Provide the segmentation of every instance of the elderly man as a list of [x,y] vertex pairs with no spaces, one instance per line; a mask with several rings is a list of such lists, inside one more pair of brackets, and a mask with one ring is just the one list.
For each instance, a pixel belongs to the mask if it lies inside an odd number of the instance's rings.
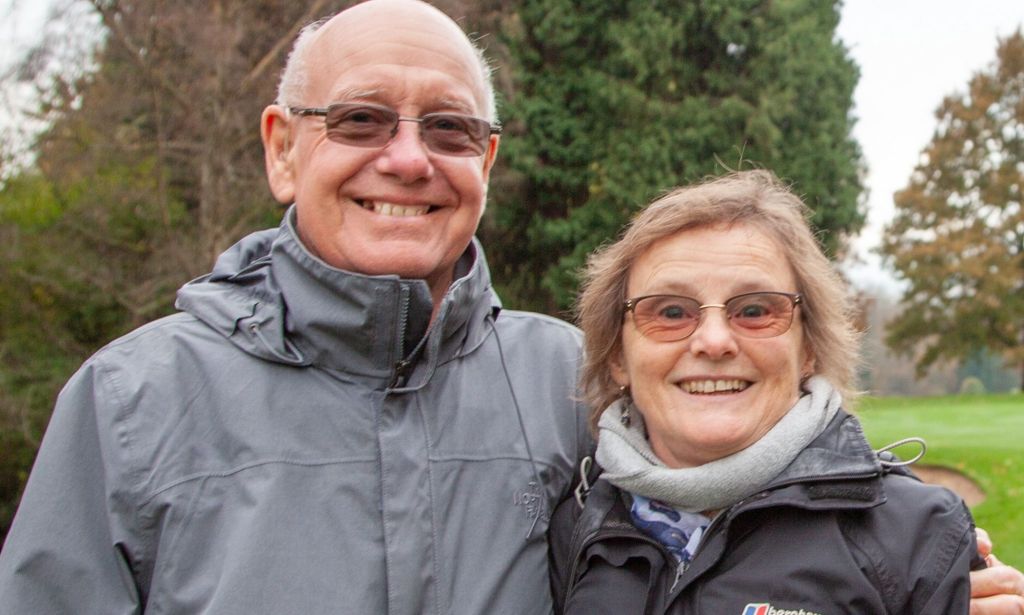
[[485,206],[486,184],[500,142],[487,64],[455,23],[427,4],[405,0],[379,0],[356,6],[302,33],[288,62],[277,103],[264,110],[262,128],[270,187],[278,200],[293,204],[279,229],[251,236],[221,256],[212,273],[182,288],[177,305],[184,312],[153,323],[107,346],[84,364],[62,393],[0,563],[0,613],[314,614],[549,613],[546,532],[549,510],[568,493],[577,460],[590,447],[581,412],[573,403],[581,342],[577,330],[553,318],[498,309],[481,247],[472,239]]
[[[581,410],[573,403],[580,342],[576,329],[544,316],[499,310],[480,245],[472,239],[484,207],[488,177],[500,144],[488,69],[482,57],[452,20],[417,0],[370,0],[302,32],[287,63],[277,104],[264,110],[262,128],[270,186],[276,198],[292,205],[278,229],[251,235],[220,257],[212,273],[189,284],[178,295],[180,314],[152,323],[112,343],[88,360],[63,390],[0,561],[0,613],[314,614],[319,613],[549,613],[545,533],[550,510],[569,491],[576,462],[589,447]],[[988,593],[1003,591],[1020,576],[1005,566],[1002,575],[982,577]]]

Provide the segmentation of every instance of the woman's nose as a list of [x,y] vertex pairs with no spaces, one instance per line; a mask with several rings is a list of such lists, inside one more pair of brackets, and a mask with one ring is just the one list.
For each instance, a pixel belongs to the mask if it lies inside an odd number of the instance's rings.
[[735,334],[730,325],[725,311],[722,306],[706,306],[701,312],[701,318],[695,331],[690,337],[690,351],[696,354],[702,354],[715,359],[735,355],[738,351],[738,347]]

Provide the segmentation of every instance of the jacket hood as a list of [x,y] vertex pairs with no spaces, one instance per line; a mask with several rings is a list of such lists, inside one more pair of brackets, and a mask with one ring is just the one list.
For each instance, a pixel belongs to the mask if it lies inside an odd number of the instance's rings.
[[414,377],[403,386],[416,389],[427,381],[436,366],[478,346],[490,331],[485,322],[500,310],[500,302],[492,290],[486,262],[479,242],[474,239],[456,266],[456,277],[437,311],[436,320],[431,324],[433,302],[426,281],[402,279],[394,275],[368,276],[333,268],[313,255],[300,243],[294,224],[295,210],[292,206],[285,215],[279,228],[256,232],[244,238],[219,256],[211,272],[186,284],[178,292],[176,307],[196,317],[243,351],[268,361],[294,366],[317,365],[359,377],[393,378],[396,364],[403,360],[415,367]]

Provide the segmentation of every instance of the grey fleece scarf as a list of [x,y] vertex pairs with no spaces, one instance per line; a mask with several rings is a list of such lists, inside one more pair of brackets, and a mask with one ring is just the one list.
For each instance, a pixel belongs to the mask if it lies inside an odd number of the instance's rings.
[[756,492],[782,471],[826,427],[841,405],[841,396],[824,377],[814,376],[807,381],[805,387],[807,391],[773,428],[752,445],[731,455],[696,467],[676,469],[667,468],[654,454],[646,438],[645,426],[639,412],[632,410],[630,425],[623,425],[620,419],[625,401],[618,400],[605,409],[598,423],[599,436],[596,459],[604,471],[603,476],[618,488],[666,503],[680,510],[691,512],[700,512],[725,508]]

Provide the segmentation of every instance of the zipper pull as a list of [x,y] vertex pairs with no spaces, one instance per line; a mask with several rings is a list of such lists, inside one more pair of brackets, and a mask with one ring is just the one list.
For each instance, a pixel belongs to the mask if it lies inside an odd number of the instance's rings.
[[669,590],[669,594],[673,592],[677,586],[682,576],[686,570],[689,566],[689,562],[681,561],[677,567],[676,570],[675,578],[672,585]]
[[405,380],[412,363],[407,360],[403,359],[396,362],[392,379],[389,385],[389,388],[395,388],[405,384]]

